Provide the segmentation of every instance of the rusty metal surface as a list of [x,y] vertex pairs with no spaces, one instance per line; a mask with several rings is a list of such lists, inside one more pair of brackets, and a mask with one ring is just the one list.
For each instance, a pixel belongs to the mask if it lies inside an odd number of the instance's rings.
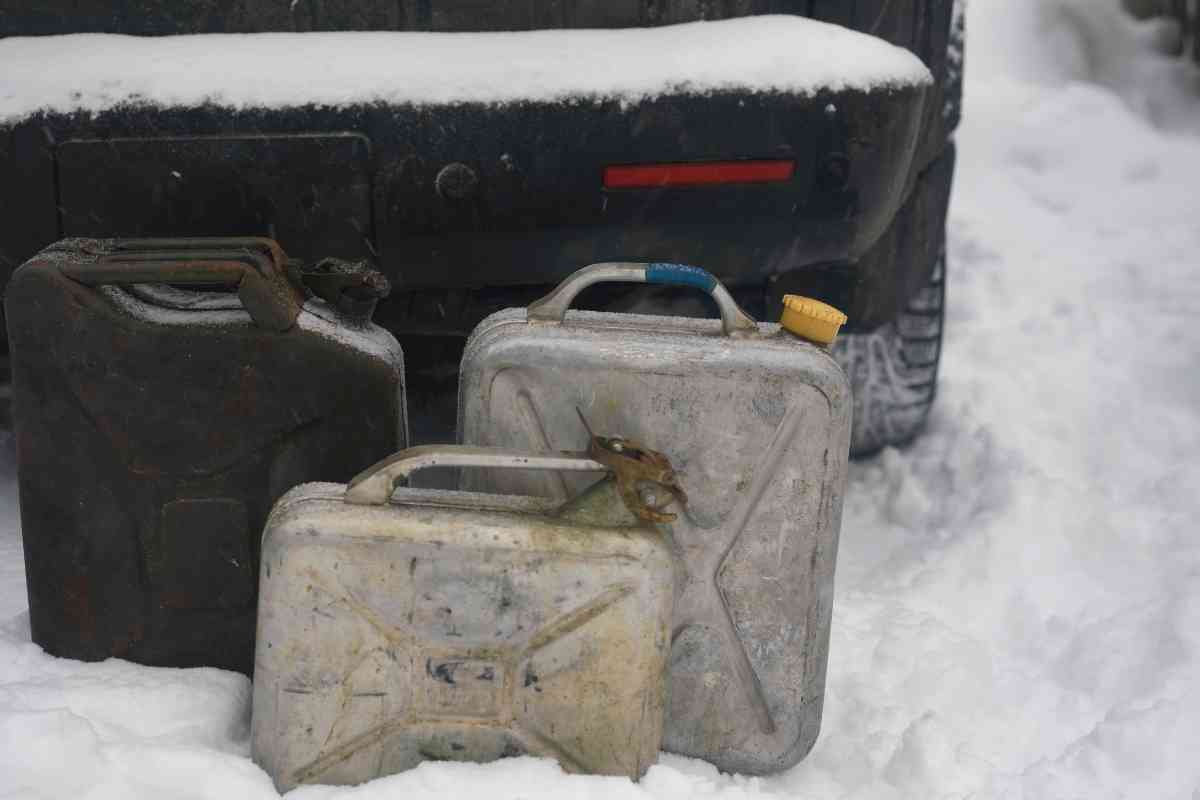
[[[192,292],[156,285],[87,285],[69,274],[94,282],[188,278],[210,279],[214,262],[218,276],[243,281],[263,273],[262,254],[277,277],[283,255],[245,241],[235,246],[256,254],[244,260],[229,256],[231,243],[195,242],[180,247],[66,239],[17,270],[5,297],[12,354],[20,500],[33,639],[52,654],[89,660],[116,656],[156,666],[216,666],[249,672],[252,665],[259,534],[272,502],[297,482],[344,478],[407,441],[401,353],[392,337],[369,323],[347,317],[322,301],[309,299],[286,330],[257,324],[234,293]],[[130,259],[147,253],[155,260],[115,262],[109,256]],[[265,306],[279,310],[281,296],[267,296]],[[205,253],[221,255],[217,261],[191,258]],[[167,251],[183,260],[162,260]]]
[[669,548],[660,532],[626,512],[607,478],[562,509],[540,499],[400,488],[386,504],[345,503],[346,486],[319,483],[298,487],[277,503],[264,534],[252,724],[252,755],[283,791],[302,783],[356,783],[413,767],[424,760],[488,761],[520,753],[555,758],[567,771],[639,777],[656,758],[661,741],[673,574]]
[[279,245],[271,240],[248,237],[219,238],[215,237],[177,240],[115,240],[108,249],[94,252],[95,260],[64,264],[61,268],[64,275],[85,285],[163,283],[177,285],[225,286],[235,288],[242,305],[257,325],[268,330],[286,331],[294,325],[301,309],[303,294],[287,278],[286,257]]
[[[470,338],[463,359],[459,409],[459,438],[464,443],[544,451],[575,450],[587,445],[588,435],[576,416],[579,408],[596,431],[619,432],[669,456],[689,501],[670,528],[681,576],[677,587],[670,667],[670,693],[664,749],[709,760],[723,770],[761,774],[787,768],[806,754],[818,735],[823,697],[835,562],[846,471],[851,405],[847,378],[826,351],[796,339],[774,325],[760,324],[754,336],[723,336],[720,321],[568,311],[564,323],[528,322],[524,309],[511,309],[486,319]],[[463,488],[561,498],[579,491],[579,480],[568,474],[509,471],[466,473]]]
[[599,436],[592,431],[583,414],[579,412],[580,419],[589,435],[588,453],[591,458],[611,469],[621,498],[627,509],[640,519],[650,522],[667,523],[677,519],[677,514],[662,511],[673,502],[686,507],[687,493],[679,486],[675,472],[668,458],[663,454],[652,450],[637,441],[618,436]]
[[329,257],[320,260],[310,269],[298,264],[294,273],[299,283],[308,291],[352,317],[367,320],[372,318],[378,302],[390,294],[391,286],[386,277],[365,260],[353,261]]

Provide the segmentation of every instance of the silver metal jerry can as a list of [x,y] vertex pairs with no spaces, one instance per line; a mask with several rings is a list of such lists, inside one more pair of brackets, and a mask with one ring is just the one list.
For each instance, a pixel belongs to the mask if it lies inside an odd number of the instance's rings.
[[411,448],[373,466],[347,485],[318,483],[299,485],[276,503],[264,531],[252,716],[252,756],[283,792],[301,783],[352,784],[410,768],[425,760],[488,761],[520,753],[556,758],[567,771],[638,777],[655,761],[661,744],[674,570],[669,546],[660,530],[635,518],[619,500],[611,476],[595,483],[565,505],[533,497],[483,495],[454,491],[394,488],[414,471],[432,466],[546,469],[595,472],[606,468],[581,453],[546,456],[483,448],[440,445]]
[[[826,350],[776,325],[755,323],[708,272],[679,264],[596,264],[579,271],[529,309],[508,309],[485,319],[471,335],[462,362],[459,407],[459,439],[466,444],[548,452],[578,449],[589,440],[579,412],[597,434],[617,432],[668,455],[690,502],[670,528],[678,567],[664,749],[710,761],[722,770],[758,774],[787,769],[808,753],[819,732],[828,648],[835,563],[848,458],[851,400],[847,377]],[[709,292],[720,310],[721,321],[567,310],[580,290],[607,280],[692,286]],[[569,473],[488,470],[463,474],[464,489],[565,498],[580,490],[578,477]],[[788,329],[803,330],[794,311]]]

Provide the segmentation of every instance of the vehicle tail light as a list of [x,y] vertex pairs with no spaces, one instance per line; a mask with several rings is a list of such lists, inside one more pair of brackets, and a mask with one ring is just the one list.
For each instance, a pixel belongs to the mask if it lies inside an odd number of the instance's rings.
[[794,160],[745,160],[737,161],[661,164],[605,166],[603,177],[604,188],[611,189],[751,183],[778,182],[790,180],[794,172]]

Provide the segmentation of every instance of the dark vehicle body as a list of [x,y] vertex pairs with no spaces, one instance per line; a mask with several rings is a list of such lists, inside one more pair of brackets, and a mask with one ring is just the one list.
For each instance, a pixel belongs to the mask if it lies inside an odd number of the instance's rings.
[[[586,263],[609,260],[658,260],[698,264],[718,276],[753,314],[768,315],[782,292],[812,294],[846,310],[851,340],[894,324],[931,285],[938,286],[937,329],[918,326],[921,366],[935,369],[940,332],[940,276],[945,206],[954,162],[950,134],[957,121],[959,85],[951,0],[320,0],[191,0],[169,3],[147,0],[50,2],[0,0],[0,36],[100,32],[152,35],[213,32],[353,30],[469,31],[647,26],[771,13],[795,14],[857,28],[915,52],[935,76],[932,87],[879,91],[822,91],[807,97],[776,93],[677,94],[631,104],[610,101],[414,106],[384,104],[240,111],[210,106],[167,108],[133,105],[98,113],[42,113],[0,130],[0,202],[8,211],[0,236],[0,280],[41,247],[64,236],[258,235],[275,237],[296,258],[371,257],[396,287],[376,316],[406,344],[417,418],[429,411],[434,430],[452,423],[453,406],[432,396],[422,410],[422,375],[449,392],[463,338],[488,312],[525,303]],[[789,177],[768,182],[623,188],[605,184],[606,168],[624,165],[750,161],[791,162]],[[927,368],[904,386],[898,404],[925,412],[934,392]],[[871,426],[857,420],[856,451],[911,436],[906,424],[860,441]],[[870,368],[844,354],[857,390],[874,380]],[[912,369],[911,341],[896,351]],[[603,307],[623,299],[596,295],[590,302]]]

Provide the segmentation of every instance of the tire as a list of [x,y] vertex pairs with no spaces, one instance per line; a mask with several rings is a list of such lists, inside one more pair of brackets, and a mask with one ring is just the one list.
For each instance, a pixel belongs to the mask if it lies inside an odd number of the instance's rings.
[[[937,222],[935,255],[928,279],[902,304],[892,320],[870,330],[843,333],[833,344],[833,353],[849,377],[854,398],[851,446],[851,457],[866,457],[888,446],[902,446],[911,442],[922,430],[936,397],[945,317],[945,217],[953,171],[953,135],[961,116],[964,57],[964,0],[951,0],[945,53],[944,58],[936,58],[934,53],[920,53],[934,73],[938,93],[931,109],[937,114],[927,123],[920,160],[931,165],[927,175],[933,173],[942,161],[945,172],[934,191],[941,195],[932,201],[940,206],[941,219]],[[897,222],[915,229],[922,224],[919,214]]]
[[854,395],[851,452],[853,458],[869,455],[889,445],[896,446],[908,443],[921,431],[936,396],[945,309],[945,258],[943,246],[928,282],[911,297],[893,320],[871,331],[843,334],[833,344],[833,353],[848,375]]

